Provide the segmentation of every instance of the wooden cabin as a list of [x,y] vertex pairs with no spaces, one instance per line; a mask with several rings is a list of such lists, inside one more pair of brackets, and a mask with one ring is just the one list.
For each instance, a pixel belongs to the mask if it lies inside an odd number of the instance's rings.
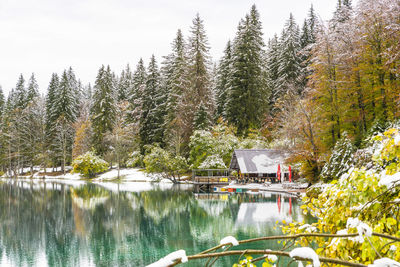
[[[236,149],[233,153],[229,169],[238,173],[237,178],[238,182],[247,183],[257,183],[270,182],[275,183],[277,182],[288,181],[289,176],[288,167],[284,162],[288,155],[288,154],[281,150],[265,149]],[[281,176],[280,174],[281,180],[278,179],[278,168],[280,168]]]

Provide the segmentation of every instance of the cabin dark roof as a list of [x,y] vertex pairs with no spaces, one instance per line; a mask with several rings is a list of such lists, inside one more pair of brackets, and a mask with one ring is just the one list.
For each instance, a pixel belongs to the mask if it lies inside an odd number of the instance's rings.
[[287,157],[287,153],[280,150],[266,149],[236,149],[233,154],[230,165],[230,169],[234,169],[239,170],[243,173],[276,173],[278,168],[278,164],[281,164],[281,168],[283,167],[282,165]]

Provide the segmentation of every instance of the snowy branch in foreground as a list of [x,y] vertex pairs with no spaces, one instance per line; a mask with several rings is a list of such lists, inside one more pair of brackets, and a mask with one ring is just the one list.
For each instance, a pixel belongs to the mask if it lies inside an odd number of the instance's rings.
[[220,242],[220,245],[231,244],[233,246],[238,246],[239,244],[239,243],[235,237],[231,236],[226,236],[228,237],[224,237]]
[[163,258],[149,265],[146,266],[149,267],[167,267],[175,263],[176,260],[181,259],[179,260],[183,263],[188,261],[185,250],[179,250],[169,254]]
[[308,259],[313,261],[313,266],[315,267],[319,267],[320,265],[319,257],[313,249],[308,247],[301,247],[293,249],[289,254],[291,258],[303,258]]

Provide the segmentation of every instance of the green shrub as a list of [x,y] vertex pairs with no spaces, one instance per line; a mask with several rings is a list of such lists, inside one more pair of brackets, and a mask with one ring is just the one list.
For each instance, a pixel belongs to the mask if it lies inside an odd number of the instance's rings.
[[73,171],[71,172],[76,173],[81,173],[84,177],[93,178],[97,173],[106,171],[108,168],[109,164],[105,161],[94,154],[94,152],[88,152],[76,158],[72,163]]
[[155,146],[150,149],[150,153],[149,153],[144,157],[144,161],[146,169],[146,172],[161,175],[162,178],[168,179],[175,183],[179,181],[182,175],[186,173],[188,169],[188,165],[186,159],[180,156],[175,156],[171,153],[157,146]]

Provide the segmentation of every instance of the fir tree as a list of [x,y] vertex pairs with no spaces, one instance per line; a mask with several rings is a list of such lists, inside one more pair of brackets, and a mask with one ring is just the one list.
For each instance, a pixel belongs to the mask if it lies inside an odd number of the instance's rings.
[[236,126],[239,135],[246,135],[249,129],[259,127],[262,119],[267,107],[267,100],[268,94],[266,90],[264,67],[264,43],[262,37],[261,24],[258,12],[253,4],[250,12],[239,24],[233,47],[232,58],[232,76],[229,88],[227,107],[227,117],[228,121]]
[[77,115],[77,111],[76,88],[72,87],[75,86],[74,81],[71,81],[70,73],[64,70],[59,83],[58,90],[55,91],[54,100],[52,111],[52,117],[56,120],[63,116],[68,123],[73,123],[76,119]]
[[353,160],[355,149],[348,137],[346,133],[343,133],[342,138],[338,140],[333,150],[328,162],[324,166],[320,175],[322,179],[326,182],[328,182],[334,179],[338,179],[352,167],[354,162]]
[[200,103],[200,106],[195,115],[194,120],[194,130],[206,130],[209,128],[210,124],[210,119],[205,106],[203,103]]
[[166,129],[165,136],[167,143],[171,145],[175,150],[175,154],[179,155],[183,145],[184,140],[188,140],[192,128],[187,117],[187,113],[192,107],[190,101],[190,83],[186,45],[181,30],[178,30],[175,38],[172,43],[172,52],[164,60],[162,68],[162,72],[164,79],[164,83],[165,89],[168,95],[166,106],[166,112],[167,114],[165,124]]
[[140,125],[139,132],[142,152],[145,145],[157,143],[162,144],[163,140],[163,135],[164,131],[163,126],[164,122],[165,100],[165,93],[161,90],[160,81],[160,73],[154,56],[153,54],[150,61],[147,73],[147,77],[145,89],[143,96],[142,111],[140,119]]
[[128,96],[129,100],[129,107],[128,112],[130,116],[129,122],[139,123],[141,115],[142,110],[142,106],[147,76],[146,69],[144,63],[142,59],[140,59],[136,67],[136,69],[133,75],[133,86],[131,91]]
[[[57,80],[56,75],[53,74],[50,86],[56,90],[48,93],[46,104],[46,110],[49,106],[50,115],[46,118],[50,120],[45,124],[49,123],[46,128],[50,126],[51,147],[56,159],[62,162],[62,170],[65,174],[65,167],[72,159],[72,147],[74,136],[73,124],[76,120],[78,111],[76,98],[77,94],[76,88],[74,89],[73,77],[71,75],[71,68],[68,73],[65,69],[57,86]],[[50,106],[52,102],[52,106]]]
[[268,49],[266,55],[267,79],[267,83],[268,89],[270,93],[270,96],[268,101],[271,113],[273,114],[275,111],[274,107],[276,102],[280,95],[279,88],[280,85],[278,81],[279,79],[279,64],[280,46],[277,34],[275,34],[273,38],[269,40],[268,45]]
[[185,95],[185,101],[187,101],[192,109],[187,111],[188,121],[189,125],[193,123],[194,115],[200,106],[200,102],[204,104],[207,111],[211,116],[214,106],[211,87],[210,84],[210,70],[211,64],[209,52],[208,39],[205,32],[203,20],[200,17],[198,13],[193,20],[193,24],[190,31],[191,33],[188,44],[189,76],[191,80],[190,93]]
[[292,14],[291,13],[289,18],[285,24],[281,37],[280,41],[281,47],[280,46],[279,65],[279,77],[278,81],[280,93],[282,95],[286,94],[289,89],[293,88],[297,89],[297,93],[301,93],[302,89],[299,85],[299,78],[301,75],[301,67],[302,59],[299,53],[301,49],[300,42],[300,33],[298,25],[296,23]]
[[59,78],[57,74],[53,72],[48,88],[46,98],[46,128],[48,132],[48,135],[51,136],[50,132],[52,129],[54,125],[54,123],[56,119],[56,114],[54,114],[55,106],[55,99],[59,86]]
[[2,122],[2,118],[5,108],[5,99],[1,85],[0,86],[0,127]]
[[39,92],[38,85],[33,73],[32,74],[29,80],[27,90],[27,95],[26,100],[28,103],[32,101],[35,98],[39,96]]
[[14,91],[15,101],[15,106],[13,107],[21,109],[25,108],[26,104],[26,100],[27,94],[25,86],[25,81],[22,74],[19,77],[19,78]]
[[93,99],[93,104],[91,108],[91,116],[93,131],[93,145],[99,155],[103,156],[109,150],[105,142],[105,135],[112,131],[115,116],[116,108],[116,101],[115,86],[112,73],[108,65],[106,69],[103,65],[99,70],[96,80],[94,88]]
[[117,90],[117,102],[126,101],[129,99],[129,95],[133,94],[133,75],[128,64],[124,70],[122,70],[118,83]]
[[308,15],[303,24],[300,37],[300,44],[301,50],[299,54],[301,62],[301,74],[299,77],[299,86],[301,91],[304,90],[308,82],[308,78],[311,74],[310,67],[310,61],[312,46],[316,40],[315,34],[316,36],[317,20],[312,5],[308,14]]
[[224,51],[224,54],[222,58],[219,63],[216,76],[216,118],[226,118],[226,105],[228,93],[228,89],[230,82],[232,69],[231,71],[232,63],[232,52],[231,43],[229,40]]

